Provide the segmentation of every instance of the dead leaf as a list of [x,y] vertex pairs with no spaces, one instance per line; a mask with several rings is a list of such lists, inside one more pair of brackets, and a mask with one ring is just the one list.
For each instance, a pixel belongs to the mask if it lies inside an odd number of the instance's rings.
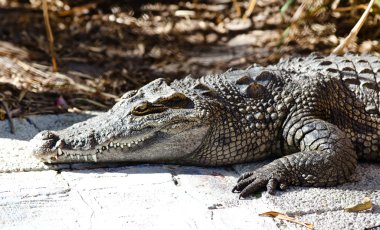
[[349,212],[357,212],[367,210],[372,208],[372,203],[369,197],[365,197],[362,201],[361,203],[350,205],[343,209],[346,211]]
[[309,229],[313,229],[313,224],[307,223],[302,222],[297,220],[296,219],[285,214],[280,213],[275,211],[268,211],[270,212],[265,212],[258,215],[261,216],[267,216],[276,218],[284,220],[298,224],[299,224],[308,228]]

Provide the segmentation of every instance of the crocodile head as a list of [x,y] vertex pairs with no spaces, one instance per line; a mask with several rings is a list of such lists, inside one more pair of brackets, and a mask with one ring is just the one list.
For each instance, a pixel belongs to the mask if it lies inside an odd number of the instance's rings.
[[286,98],[281,93],[282,81],[274,71],[262,71],[258,66],[246,70],[227,72],[220,75],[210,75],[197,80],[191,78],[175,81],[169,85],[162,79],[156,80],[136,91],[129,92],[108,112],[60,131],[43,131],[33,139],[35,155],[46,162],[60,163],[67,162],[133,162],[176,163],[196,165],[225,165],[263,159],[271,154],[273,143],[284,118],[288,107],[281,103],[281,98]]
[[94,162],[175,162],[199,148],[210,127],[209,119],[196,95],[187,95],[171,87],[162,79],[158,79],[135,91],[131,91],[125,94],[117,104],[108,112],[59,131],[43,131],[35,136],[32,141],[33,151],[36,157],[47,163]]

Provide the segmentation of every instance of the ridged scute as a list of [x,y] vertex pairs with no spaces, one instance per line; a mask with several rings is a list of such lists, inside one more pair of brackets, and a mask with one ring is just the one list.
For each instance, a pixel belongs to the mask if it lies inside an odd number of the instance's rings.
[[277,66],[280,70],[285,71],[295,76],[295,78],[307,75],[311,75],[322,79],[331,78],[329,79],[335,78],[341,80],[346,88],[350,90],[362,103],[366,105],[366,111],[370,113],[380,114],[380,58],[372,55],[364,55],[360,56],[352,54],[348,54],[341,56],[331,55],[326,57],[316,54],[314,54],[304,58],[292,58],[279,63]]

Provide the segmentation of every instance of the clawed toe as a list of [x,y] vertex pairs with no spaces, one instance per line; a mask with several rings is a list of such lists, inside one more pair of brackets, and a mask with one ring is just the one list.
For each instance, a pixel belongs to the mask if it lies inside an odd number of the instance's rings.
[[286,190],[288,186],[287,181],[282,180],[280,174],[277,170],[273,170],[273,168],[267,167],[266,168],[262,168],[258,170],[251,172],[244,173],[238,180],[232,191],[240,193],[239,198],[245,198],[256,193],[266,189],[270,195],[274,195],[277,189]]
[[267,181],[263,180],[255,180],[251,182],[253,183],[249,183],[241,192],[239,198],[245,198],[264,189],[266,184],[267,184]]
[[239,178],[237,182],[239,183],[241,181],[253,175],[253,172],[247,172],[243,174],[239,177]]

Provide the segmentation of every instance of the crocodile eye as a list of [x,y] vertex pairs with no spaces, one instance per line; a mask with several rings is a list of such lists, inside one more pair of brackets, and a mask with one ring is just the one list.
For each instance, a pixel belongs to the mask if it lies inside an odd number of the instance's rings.
[[132,114],[137,116],[141,116],[149,114],[158,113],[165,111],[168,109],[185,109],[194,108],[194,105],[192,101],[183,94],[177,92],[169,96],[158,98],[157,100],[152,103],[148,101],[144,101],[134,107],[131,112]]
[[167,107],[161,104],[153,104],[149,102],[145,101],[135,106],[132,110],[132,114],[137,116],[141,116],[149,114],[158,113],[165,111],[167,108]]
[[134,111],[139,112],[143,112],[147,110],[149,106],[149,102],[144,102],[138,105],[134,108]]

